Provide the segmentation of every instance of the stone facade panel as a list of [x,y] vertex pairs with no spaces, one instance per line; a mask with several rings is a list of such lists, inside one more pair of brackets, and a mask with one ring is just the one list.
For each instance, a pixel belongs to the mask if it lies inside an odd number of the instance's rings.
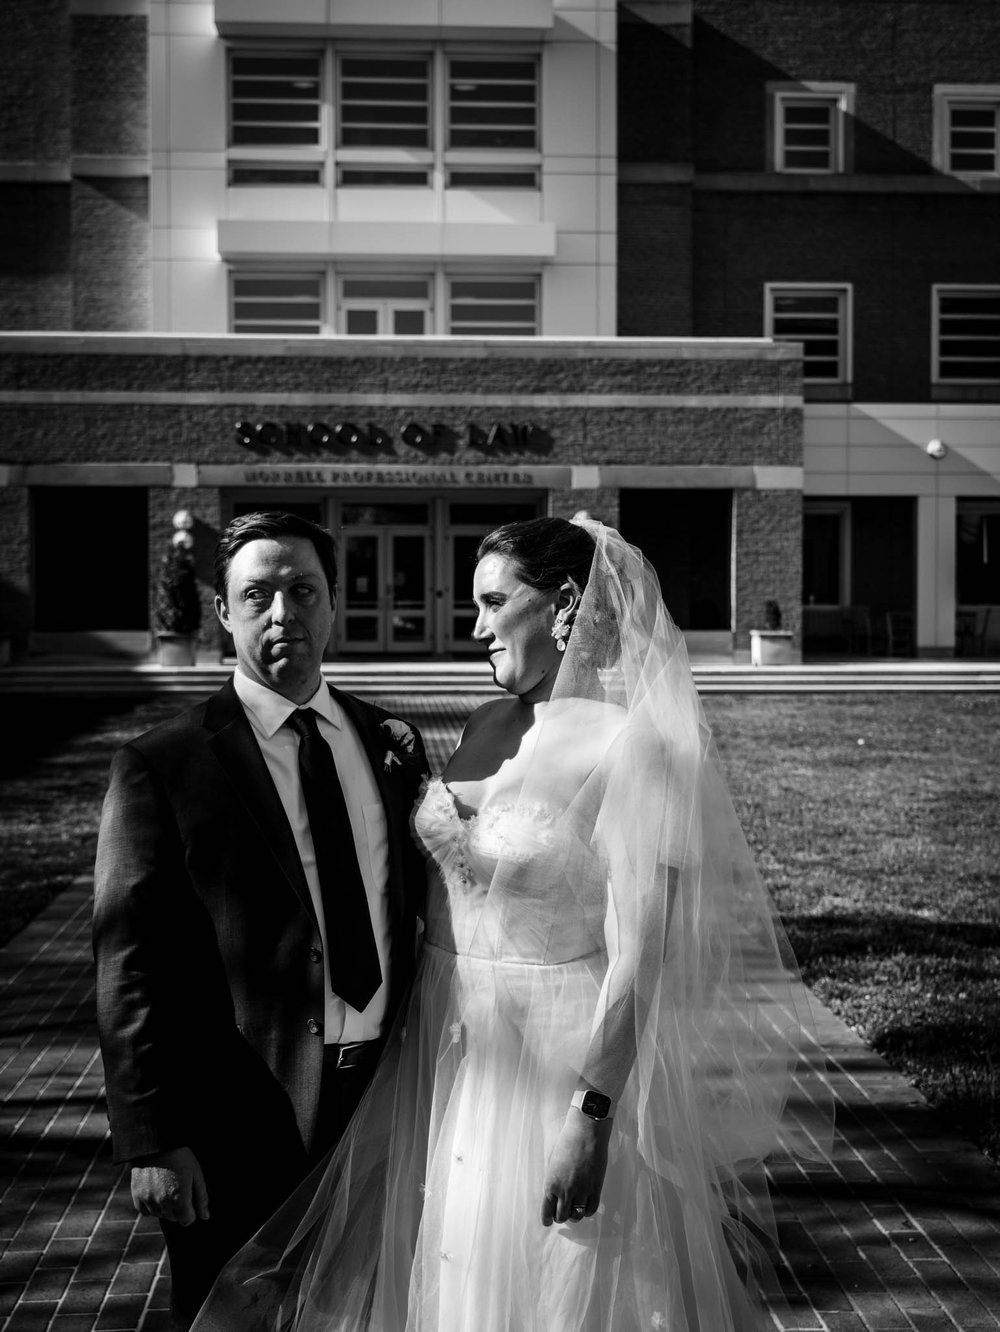
[[145,156],[149,150],[147,55],[147,19],[143,16],[77,14],[72,17],[72,117],[73,153],[81,155]]
[[72,187],[73,328],[91,331],[143,331],[149,326],[151,312],[151,294],[148,283],[149,253],[149,181],[143,178],[77,178]]
[[30,495],[26,487],[0,487],[0,637],[10,636],[14,652],[22,651],[26,646],[32,619],[31,591]]
[[69,6],[66,0],[3,0],[3,40],[0,44],[0,82],[4,91],[0,103],[0,161],[17,162],[66,163],[70,150],[70,69]]
[[619,496],[620,492],[617,487],[600,487],[591,489],[568,488],[564,489],[554,489],[549,492],[548,515],[571,519],[579,512],[583,511],[591,518],[617,528],[620,520]]
[[793,645],[801,647],[801,605],[802,497],[798,491],[740,490],[734,493],[735,529],[736,601],[733,618],[738,652],[749,650],[748,629],[765,627],[764,616],[765,602],[776,600],[781,610],[782,628],[793,631]]

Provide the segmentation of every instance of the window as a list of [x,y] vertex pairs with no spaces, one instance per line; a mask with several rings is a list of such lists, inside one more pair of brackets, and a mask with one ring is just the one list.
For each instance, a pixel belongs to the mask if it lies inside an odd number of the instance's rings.
[[934,291],[934,340],[933,373],[935,382],[955,384],[997,382],[1000,378],[1000,286],[966,287],[935,286]]
[[449,61],[448,90],[449,148],[532,149],[537,148],[537,69],[534,61],[497,58],[454,57]]
[[805,382],[816,384],[845,384],[851,381],[850,354],[850,320],[851,290],[849,286],[827,286],[813,283],[799,286],[767,284],[765,288],[765,335],[780,341],[795,341],[803,344]]
[[320,273],[252,273],[233,273],[231,285],[231,329],[236,333],[281,335],[286,334],[319,334],[322,330],[322,299],[323,277]]
[[341,282],[341,325],[343,333],[354,336],[381,335],[420,336],[430,331],[431,311],[431,279],[427,277],[392,277],[344,277]]
[[956,588],[958,604],[967,606],[986,605],[1000,605],[1000,504],[995,501],[960,501],[957,506],[956,523]]
[[424,56],[404,57],[344,56],[340,62],[339,105],[338,109],[339,143],[344,147],[425,148],[430,147],[431,121],[429,57]]
[[320,52],[257,53],[233,51],[230,60],[230,145],[239,147],[316,146],[321,143],[321,56]]
[[342,167],[338,174],[338,182],[341,186],[382,187],[427,187],[430,175],[426,169],[401,167],[385,168],[364,168]]
[[838,173],[847,170],[848,143],[846,125],[853,103],[853,88],[849,85],[811,84],[769,85],[771,117],[773,127],[769,163],[772,169],[786,173]]
[[537,333],[538,315],[537,281],[533,278],[509,277],[457,277],[451,279],[449,294],[449,333],[456,335],[479,336],[501,335],[506,336],[532,336]]
[[[849,603],[850,573],[849,561],[850,545],[850,505],[846,502],[805,501],[803,515],[803,602],[806,607],[835,607]],[[821,621],[815,628],[822,630]]]
[[[319,271],[243,269],[231,273],[230,329],[235,333],[278,335],[419,336],[450,333],[471,336],[535,336],[539,330],[538,279],[533,275],[479,276],[473,274],[447,275],[440,270],[413,274],[383,273],[336,274],[329,266]],[[329,283],[330,301],[325,297]]]
[[1000,87],[969,85],[938,85],[934,91],[934,164],[937,169],[955,175],[983,177],[1000,175]]
[[538,174],[536,170],[458,168],[449,170],[447,178],[448,187],[478,189],[497,189],[502,190],[518,188],[538,189]]
[[321,164],[299,164],[243,162],[233,162],[229,164],[228,182],[231,187],[251,186],[294,185],[321,185],[323,180],[323,169]]
[[539,189],[539,61],[535,50],[485,54],[450,49],[445,43],[422,49],[347,48],[327,43],[313,49],[271,50],[238,48],[231,51],[229,65],[229,185],[321,185],[325,180],[340,188],[460,188]]

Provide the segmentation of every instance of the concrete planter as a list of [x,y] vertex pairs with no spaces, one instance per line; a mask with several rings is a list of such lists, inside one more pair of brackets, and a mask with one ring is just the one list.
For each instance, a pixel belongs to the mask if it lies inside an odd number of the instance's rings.
[[197,634],[157,632],[155,636],[157,643],[156,661],[159,666],[169,668],[196,665]]
[[753,629],[749,630],[751,663],[754,666],[762,666],[798,663],[799,655],[792,646],[792,632],[788,630]]

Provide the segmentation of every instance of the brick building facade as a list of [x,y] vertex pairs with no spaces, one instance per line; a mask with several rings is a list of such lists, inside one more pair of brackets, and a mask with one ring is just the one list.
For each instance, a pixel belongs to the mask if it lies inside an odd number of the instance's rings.
[[[279,344],[266,339],[87,338],[0,335],[0,425],[13,463],[0,468],[6,533],[4,616],[38,650],[143,652],[147,646],[149,577],[170,540],[172,515],[180,508],[192,513],[202,601],[212,603],[210,555],[221,524],[247,507],[295,506],[340,532],[343,572],[337,651],[460,654],[469,650],[472,555],[481,534],[500,521],[550,512],[570,516],[579,509],[630,529],[670,584],[677,577],[662,548],[662,515],[635,502],[666,489],[689,503],[710,492],[719,499],[716,542],[699,570],[703,593],[692,611],[681,583],[676,596],[696,647],[724,653],[760,619],[764,600],[773,596],[790,609],[789,628],[797,630],[801,421],[797,349],[761,342],[430,340]],[[103,592],[95,601],[66,594],[65,559],[73,549]],[[220,639],[208,616],[202,642],[209,651]]]
[[[366,411],[394,443],[377,466],[493,468],[491,454],[467,447],[469,423],[494,426],[504,392],[551,433],[558,483],[522,487],[538,509],[598,511],[651,551],[681,626],[741,654],[763,599],[776,599],[805,651],[946,654],[1000,645],[1000,84],[1000,16],[991,0],[822,0],[805,8],[791,0],[522,0],[495,7],[475,1],[369,0],[364,9],[330,0],[321,23],[306,0],[290,0],[275,14],[243,0],[11,0],[0,62],[0,330],[148,334],[132,343],[5,338],[0,503],[7,611],[22,648],[71,644],[82,630],[52,604],[38,532],[62,522],[57,468],[74,467],[104,515],[131,503],[129,523],[156,547],[172,504],[194,508],[209,535],[237,501],[232,484],[202,484],[199,468],[241,466],[249,447],[233,443],[234,406],[256,427],[292,423],[256,460],[350,466],[354,455],[302,445],[311,414]],[[448,505],[443,489],[427,511],[429,578],[445,578]],[[224,377],[251,350],[261,400],[236,403]],[[126,624],[102,624],[100,643],[141,652],[146,640],[137,607]],[[420,651],[458,651],[441,615],[425,612]],[[433,456],[402,442],[406,424],[453,429]],[[342,479],[329,472],[319,511],[340,524]],[[790,360],[773,361],[764,344],[732,341],[764,338],[796,345]],[[369,335],[404,337],[396,356],[364,349]],[[414,525],[401,524],[398,550],[421,550]],[[396,538],[373,533],[369,546],[384,563]],[[415,650],[380,627],[377,650]],[[330,378],[352,386],[344,403],[328,399]],[[448,399],[424,406],[421,375]],[[588,341],[582,363],[572,356],[570,337]]]

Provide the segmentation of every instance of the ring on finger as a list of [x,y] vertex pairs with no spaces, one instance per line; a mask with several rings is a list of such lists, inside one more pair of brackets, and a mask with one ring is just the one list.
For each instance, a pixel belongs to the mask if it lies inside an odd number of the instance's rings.
[[577,1218],[581,1218],[585,1215],[586,1209],[585,1205],[576,1205],[571,1208],[571,1214]]

